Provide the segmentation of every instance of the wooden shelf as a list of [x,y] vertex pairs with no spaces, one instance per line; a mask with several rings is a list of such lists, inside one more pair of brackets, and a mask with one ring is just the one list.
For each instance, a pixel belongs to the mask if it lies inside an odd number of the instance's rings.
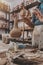
[[9,23],[14,23],[14,21],[9,21]]
[[[6,32],[4,33],[9,33],[10,29],[9,31],[9,27],[8,29],[6,28],[0,28],[0,32],[1,30],[4,31]],[[1,38],[0,38],[1,40],[3,39]],[[2,33],[3,33],[3,32],[2,31]],[[1,35],[2,35],[2,34],[1,33]]]
[[9,41],[16,42],[23,43],[27,43],[31,44],[31,41],[29,40],[25,41],[27,40],[21,40],[13,38],[8,38]]
[[0,20],[7,21],[5,22],[10,21],[5,19],[6,18],[1,17]]
[[[25,9],[27,9],[27,10],[40,4],[41,3],[37,1],[35,2],[30,4],[26,6],[25,5]],[[13,12],[17,13],[20,12],[21,9],[17,9],[19,10],[15,10],[10,13],[15,13]]]
[[0,9],[0,11],[4,12],[5,13],[9,13],[10,15],[10,11],[5,11]]
[[[29,31],[27,32],[31,31],[30,32],[34,30],[32,29],[24,29],[24,31]],[[23,29],[20,30],[23,31]]]
[[5,30],[9,29],[7,28],[0,28],[0,29]]
[[[9,21],[10,21],[10,10],[7,9],[4,9],[4,8],[0,8],[0,11],[1,13],[4,13],[6,18],[4,18],[3,16],[0,16],[0,21],[4,23],[5,22],[8,23],[8,25],[9,25]],[[8,28],[7,27],[3,27],[3,24],[2,24],[2,27],[0,27],[0,30],[5,31],[5,33],[9,32],[9,26],[8,26]],[[5,24],[5,25],[7,25]],[[9,17],[9,18],[8,17]],[[7,18],[8,18],[8,19]]]
[[25,28],[21,27],[21,29],[20,27],[21,31],[25,31],[30,32],[28,31],[33,31],[34,28],[32,28],[28,26],[29,27],[23,27]]

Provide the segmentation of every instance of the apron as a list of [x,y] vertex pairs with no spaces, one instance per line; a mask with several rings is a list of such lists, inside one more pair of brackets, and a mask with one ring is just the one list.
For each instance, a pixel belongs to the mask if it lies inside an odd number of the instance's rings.
[[[38,21],[36,17],[33,17],[33,21],[37,23],[34,24],[38,24],[38,25],[35,26],[34,29],[32,36],[32,46],[37,46],[38,44],[39,49],[42,48],[43,48],[43,25],[39,25],[40,24],[43,24],[43,23]],[[43,16],[43,3],[41,3],[38,7],[38,8],[42,14]]]
[[34,29],[32,36],[32,46],[38,46],[40,48],[38,49],[43,48],[43,25],[37,25],[39,26],[35,26]]

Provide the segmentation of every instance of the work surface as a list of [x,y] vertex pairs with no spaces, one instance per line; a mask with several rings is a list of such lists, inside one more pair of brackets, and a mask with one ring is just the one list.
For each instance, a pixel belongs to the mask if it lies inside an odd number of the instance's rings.
[[[8,64],[11,65],[17,65],[15,64],[20,65],[43,65],[43,51],[39,51],[38,49],[26,48],[22,49],[17,49],[16,53],[14,50],[12,53],[12,50],[6,50],[8,51],[7,54],[8,58],[11,58],[11,60],[13,64]],[[4,45],[6,49],[7,47],[7,46],[3,44],[1,44],[2,42],[0,44],[0,48],[2,48],[2,45],[4,48]],[[2,64],[3,60],[2,61],[0,60]],[[3,51],[4,51],[4,50],[3,49]],[[2,54],[2,51],[1,52]],[[10,62],[10,59],[9,60]],[[5,61],[6,61],[6,60],[5,59]]]
[[35,53],[32,52],[32,49],[22,49],[24,50],[19,50],[18,54],[16,51],[15,55],[13,52],[12,54],[13,62],[15,65],[15,63],[19,65],[43,65],[43,52],[41,51],[39,51]]

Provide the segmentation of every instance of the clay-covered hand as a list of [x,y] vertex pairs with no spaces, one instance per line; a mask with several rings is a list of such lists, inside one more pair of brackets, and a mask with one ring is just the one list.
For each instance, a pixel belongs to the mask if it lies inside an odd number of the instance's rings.
[[43,22],[43,16],[39,10],[40,9],[35,8],[37,9],[34,9],[33,14],[41,21],[39,22]]

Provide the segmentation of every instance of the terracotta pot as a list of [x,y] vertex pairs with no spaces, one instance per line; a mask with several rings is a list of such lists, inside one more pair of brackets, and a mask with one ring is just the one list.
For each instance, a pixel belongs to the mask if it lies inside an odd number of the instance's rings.
[[18,18],[16,14],[13,16],[12,16],[14,21],[14,25],[12,30],[10,32],[10,36],[15,38],[19,38],[21,35],[21,31],[19,27],[18,29]]
[[20,37],[21,35],[21,30],[18,28],[13,28],[10,33],[10,36],[16,38]]

